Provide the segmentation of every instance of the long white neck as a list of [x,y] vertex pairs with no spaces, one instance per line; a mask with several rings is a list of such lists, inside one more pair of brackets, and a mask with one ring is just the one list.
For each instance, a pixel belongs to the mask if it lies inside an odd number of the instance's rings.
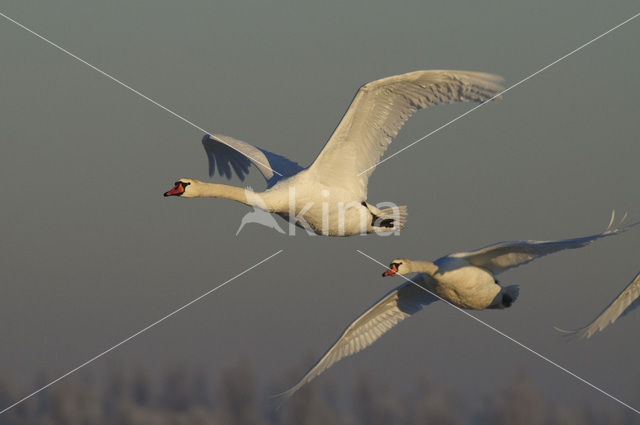
[[431,262],[427,261],[411,261],[408,265],[411,272],[420,273],[425,273],[431,276],[435,275],[438,271],[438,266]]
[[194,180],[183,197],[203,197],[224,198],[233,200],[244,204],[254,206],[252,205],[260,206],[259,203],[260,200],[258,195],[251,196],[252,192],[239,187],[220,184],[206,183]]

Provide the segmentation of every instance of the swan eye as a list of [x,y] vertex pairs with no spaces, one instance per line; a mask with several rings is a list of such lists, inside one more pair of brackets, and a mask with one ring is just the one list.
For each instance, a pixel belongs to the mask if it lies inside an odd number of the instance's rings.
[[183,190],[187,186],[191,184],[190,182],[176,181],[174,184],[174,186],[180,186]]

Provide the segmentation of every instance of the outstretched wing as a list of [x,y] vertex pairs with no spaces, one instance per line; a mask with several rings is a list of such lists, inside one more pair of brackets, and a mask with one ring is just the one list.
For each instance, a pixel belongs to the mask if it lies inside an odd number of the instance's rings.
[[574,249],[583,247],[599,239],[621,233],[640,223],[637,222],[611,229],[613,214],[609,227],[603,232],[589,236],[555,241],[511,241],[494,244],[475,251],[456,253],[448,256],[455,258],[463,258],[472,265],[484,268],[495,274],[525,264],[543,256],[567,249]]
[[[288,398],[306,384],[343,358],[354,354],[369,346],[398,323],[418,311],[425,306],[439,299],[409,281],[391,291],[348,326],[341,336],[304,376],[299,382],[288,390],[279,395],[284,398]],[[420,286],[424,275],[419,275],[413,281]]]
[[205,134],[202,140],[203,145],[207,154],[209,163],[209,175],[214,177],[216,166],[220,175],[231,179],[232,169],[241,180],[248,174],[250,165],[255,165],[263,175],[269,188],[282,179],[296,174],[303,169],[300,165],[282,156],[267,151],[231,137],[217,134],[213,135]]
[[310,168],[316,170],[318,177],[322,183],[334,186],[348,186],[355,193],[360,193],[365,200],[368,178],[388,146],[404,124],[417,110],[433,105],[463,101],[472,101],[481,102],[492,98],[503,89],[499,84],[501,77],[485,73],[448,70],[418,71],[377,80],[364,85],[359,89],[339,124],[323,149]]
[[640,273],[638,273],[622,292],[589,324],[581,328],[573,330],[564,330],[559,328],[555,328],[561,332],[574,335],[580,338],[589,338],[598,331],[601,331],[610,324],[614,323],[618,317],[626,315],[631,311],[640,306],[640,299],[637,298],[640,296]]

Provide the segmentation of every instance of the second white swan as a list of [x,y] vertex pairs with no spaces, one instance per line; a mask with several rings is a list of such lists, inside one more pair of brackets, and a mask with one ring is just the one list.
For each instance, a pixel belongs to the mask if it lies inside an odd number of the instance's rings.
[[[495,279],[495,275],[510,269],[530,262],[543,256],[563,250],[581,248],[599,239],[618,234],[640,223],[636,222],[612,229],[614,215],[605,231],[590,236],[554,241],[538,241],[524,240],[497,243],[474,251],[449,254],[432,262],[394,259],[382,276],[402,275],[405,282],[388,293],[349,325],[339,338],[295,386],[279,395],[287,399],[303,386],[343,358],[352,355],[369,346],[400,322],[432,303],[441,300],[460,308],[477,310],[509,308],[516,300],[519,292],[517,285],[503,286]],[[639,291],[637,281],[632,290],[623,291],[626,301],[615,308],[616,312],[629,306]],[[595,326],[602,326],[603,319],[586,328],[590,334]],[[410,278],[405,276],[413,273],[418,273]],[[611,321],[612,315],[607,315],[606,320]],[[634,294],[626,297],[625,292]]]

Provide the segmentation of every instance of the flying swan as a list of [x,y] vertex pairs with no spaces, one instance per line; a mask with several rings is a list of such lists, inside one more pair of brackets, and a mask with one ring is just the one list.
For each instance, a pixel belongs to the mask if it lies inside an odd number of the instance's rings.
[[402,228],[406,219],[406,208],[389,203],[382,210],[367,202],[367,190],[368,178],[388,146],[406,121],[419,109],[444,103],[473,101],[484,102],[496,96],[503,89],[499,84],[501,77],[485,73],[449,70],[426,70],[389,77],[368,83],[359,89],[342,119],[321,152],[310,166],[305,168],[284,157],[227,136],[206,134],[202,140],[209,162],[209,175],[213,177],[217,166],[219,174],[231,179],[232,171],[242,180],[252,164],[260,171],[267,183],[267,191],[256,193],[232,186],[202,182],[195,179],[181,178],[163,195],[187,198],[200,197],[227,198],[277,214],[313,233],[332,236],[345,236],[367,233],[395,231]]
[[[402,259],[394,259],[382,276],[400,275],[407,281],[392,290],[350,324],[338,339],[297,384],[277,396],[286,399],[341,359],[354,354],[369,346],[397,324],[435,301],[442,300],[462,309],[478,310],[509,308],[516,300],[519,293],[518,285],[503,286],[493,277],[504,271],[530,262],[543,256],[567,249],[581,248],[596,240],[623,232],[638,223],[612,228],[614,215],[605,231],[590,236],[554,241],[512,241],[493,244],[475,251],[449,254],[433,262]],[[412,273],[418,273],[410,279],[404,277]],[[635,292],[640,285],[636,282]]]
[[578,338],[589,338],[597,332],[602,330],[610,324],[614,323],[618,317],[624,316],[639,306],[640,306],[640,301],[638,298],[640,295],[640,272],[633,279],[611,303],[590,323],[584,327],[572,330],[566,330],[556,327],[555,329],[570,336],[574,336]]

